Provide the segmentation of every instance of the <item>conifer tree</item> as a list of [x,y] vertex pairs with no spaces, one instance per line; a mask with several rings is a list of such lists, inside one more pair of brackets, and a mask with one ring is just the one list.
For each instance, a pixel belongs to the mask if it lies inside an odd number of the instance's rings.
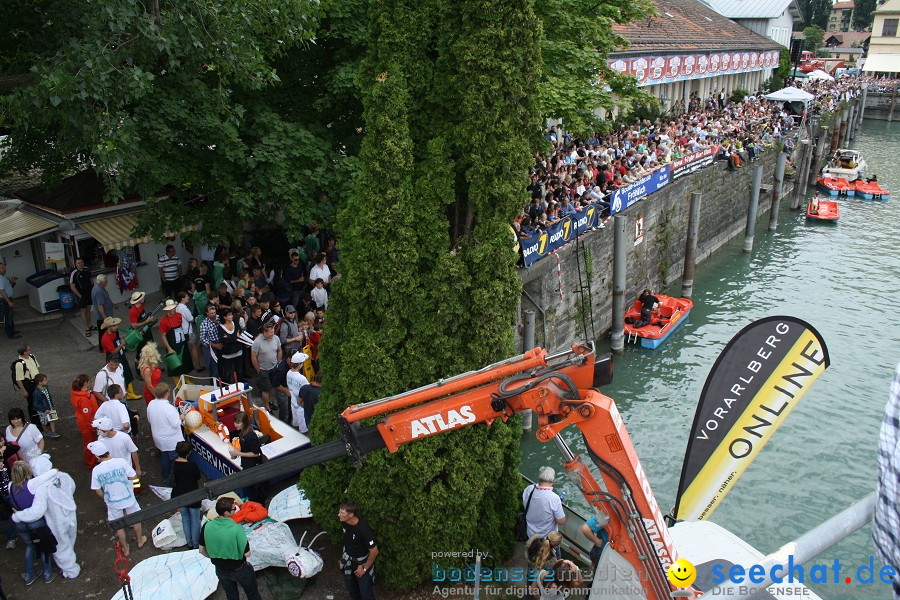
[[[365,135],[360,152],[358,189],[338,219],[342,237],[342,276],[335,287],[320,359],[324,373],[323,394],[311,426],[314,444],[337,437],[336,414],[348,405],[387,396],[509,356],[514,352],[512,328],[521,285],[517,277],[509,223],[524,202],[530,156],[529,137],[539,129],[536,94],[540,71],[540,27],[530,2],[501,0],[488,3],[460,0],[450,5],[434,0],[409,8],[388,1],[374,8],[372,37],[362,71]],[[382,580],[398,590],[411,587],[430,574],[432,550],[477,548],[502,557],[511,551],[513,518],[518,506],[520,419],[466,428],[405,446],[395,455],[376,451],[358,471],[342,460],[307,471],[301,480],[323,525],[335,534],[338,527],[332,516],[342,498],[352,497],[375,528],[381,548],[379,567]],[[373,233],[383,224],[391,235]],[[411,32],[408,23],[422,24]]]

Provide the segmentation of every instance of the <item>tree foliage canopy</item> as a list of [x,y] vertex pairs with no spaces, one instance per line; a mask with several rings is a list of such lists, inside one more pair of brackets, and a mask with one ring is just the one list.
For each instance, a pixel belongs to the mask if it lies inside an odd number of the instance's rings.
[[858,31],[864,31],[872,26],[874,19],[874,13],[877,7],[876,0],[855,0],[855,4],[852,16],[851,25],[853,30]]
[[804,27],[814,25],[823,29],[827,28],[832,7],[832,0],[798,0],[803,13],[804,19]]
[[[158,0],[146,3],[118,0],[25,3],[14,0],[13,18],[4,18],[0,35],[9,50],[1,60],[2,76],[18,84],[0,102],[2,121],[11,133],[1,169],[39,170],[48,184],[90,165],[106,180],[111,200],[127,192],[149,197],[168,187],[173,200],[156,202],[145,222],[160,234],[168,221],[197,222],[196,206],[188,210],[179,200],[201,193],[208,197],[200,217],[207,233],[233,234],[262,214],[273,215],[286,198],[309,198],[335,181],[332,149],[317,125],[296,119],[291,109],[267,97],[266,92],[280,81],[274,62],[314,37],[321,6],[314,0],[267,0],[249,3],[238,0],[200,0],[188,3]],[[306,223],[311,202],[290,208],[288,217],[302,217]],[[29,47],[31,38],[40,42]]]
[[821,47],[822,47],[824,38],[824,30],[816,25],[805,27],[803,32],[805,36],[804,47],[805,50],[809,50],[814,52]]

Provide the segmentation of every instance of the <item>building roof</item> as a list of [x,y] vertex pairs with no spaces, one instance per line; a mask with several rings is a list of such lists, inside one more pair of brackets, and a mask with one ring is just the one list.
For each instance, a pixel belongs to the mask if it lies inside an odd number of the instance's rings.
[[[107,205],[104,200],[105,188],[97,174],[91,168],[64,179],[56,188],[48,190],[42,187],[33,187],[17,191],[14,196],[57,215],[65,216],[106,207],[114,209],[114,205]],[[118,206],[134,202],[140,202],[140,198],[130,198],[119,202]]]
[[864,46],[871,36],[871,32],[833,32],[825,34],[823,42],[825,45],[834,44],[829,47],[843,48],[852,48],[854,43],[858,48]]
[[740,50],[781,50],[782,46],[770,39],[755,33],[716,12],[698,0],[651,0],[657,11],[657,16],[640,19],[626,25],[614,25],[613,30],[629,40],[630,46],[621,52],[654,52]]
[[848,1],[836,2],[832,5],[832,10],[845,10],[852,9],[856,6],[853,0],[846,0]]
[[793,16],[797,21],[801,20],[801,10],[797,0],[701,0],[707,5],[720,14],[731,19],[767,19],[779,17],[786,9],[790,9]]

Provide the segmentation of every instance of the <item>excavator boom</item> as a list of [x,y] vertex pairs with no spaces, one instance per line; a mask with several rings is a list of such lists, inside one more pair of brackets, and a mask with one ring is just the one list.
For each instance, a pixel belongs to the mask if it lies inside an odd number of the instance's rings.
[[[614,401],[595,389],[611,378],[611,364],[606,356],[597,361],[593,345],[579,344],[568,351],[553,356],[538,348],[518,357],[396,396],[349,407],[341,415],[341,426],[348,454],[359,461],[365,453],[355,443],[362,421],[373,418],[386,447],[392,452],[407,443],[479,423],[491,423],[531,409],[537,417],[537,438],[544,442],[553,441],[563,454],[566,470],[593,509],[610,517],[606,529],[611,538],[595,575],[595,588],[613,590],[625,584],[643,591],[640,595],[649,600],[669,599],[672,589],[666,577],[668,566],[678,558],[665,521]],[[559,433],[570,425],[579,427],[589,454],[600,474],[599,482],[582,458],[573,453]],[[596,577],[608,577],[610,586],[597,585]],[[594,598],[606,596],[601,591]]]

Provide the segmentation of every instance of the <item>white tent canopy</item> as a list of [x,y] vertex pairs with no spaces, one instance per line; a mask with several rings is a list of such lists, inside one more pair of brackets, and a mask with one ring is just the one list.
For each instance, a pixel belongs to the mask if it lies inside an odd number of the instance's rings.
[[797,101],[803,102],[805,106],[816,97],[814,95],[794,87],[787,87],[783,89],[769,94],[765,96],[766,99],[776,101],[794,102]]
[[808,76],[809,79],[814,79],[830,81],[834,81],[834,77],[828,73],[820,69],[818,69],[809,73]]

